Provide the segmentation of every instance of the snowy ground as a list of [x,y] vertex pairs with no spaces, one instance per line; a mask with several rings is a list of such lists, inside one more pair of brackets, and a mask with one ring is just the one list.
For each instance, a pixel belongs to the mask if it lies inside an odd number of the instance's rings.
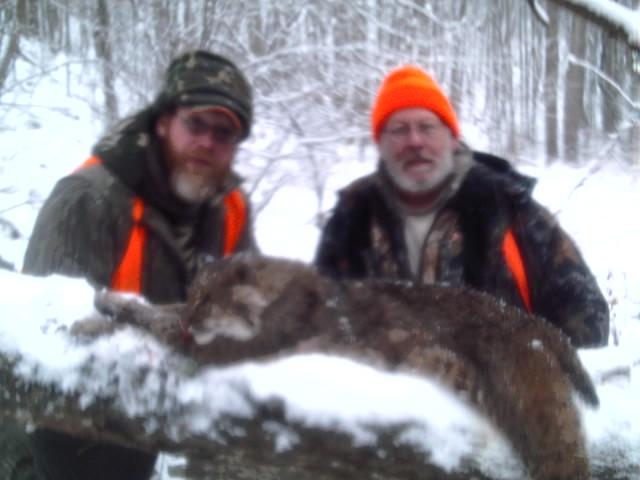
[[[590,446],[595,449],[604,441],[615,441],[640,464],[640,418],[637,414],[637,400],[640,396],[640,350],[638,346],[640,331],[640,227],[634,211],[640,203],[640,173],[613,163],[590,174],[590,167],[575,168],[559,165],[547,169],[531,163],[521,169],[541,179],[534,195],[558,215],[565,228],[574,236],[611,304],[613,333],[608,348],[581,352],[581,356],[597,384],[602,407],[597,411],[583,411]],[[443,464],[455,463],[461,454],[458,428],[448,428],[460,424],[480,435],[487,435],[484,423],[456,401],[423,382],[390,376],[341,359],[307,355],[266,365],[243,365],[231,370],[214,370],[202,374],[208,377],[241,379],[258,395],[275,395],[285,398],[289,415],[307,417],[312,424],[334,421],[351,431],[357,441],[367,441],[357,426],[365,417],[396,419],[403,415],[422,419],[436,435],[431,435],[431,446],[438,446]],[[50,83],[28,98],[1,99],[8,103],[31,103],[40,107],[24,110],[3,108],[0,117],[0,216],[18,228],[15,236],[6,225],[0,225],[0,255],[18,268],[38,209],[56,180],[84,160],[101,127],[82,103],[68,98],[62,85]],[[72,349],[67,340],[50,330],[35,328],[30,318],[53,318],[53,324],[66,324],[92,311],[90,293],[82,281],[38,280],[3,272],[0,276],[0,349],[22,348],[32,356],[30,360],[48,366],[47,374],[72,386],[76,379],[68,372],[86,357],[86,351]],[[311,260],[318,232],[312,221],[316,201],[311,191],[298,185],[284,185],[256,222],[258,242],[265,254]],[[332,191],[373,168],[374,157],[367,162],[342,163],[331,172],[330,183]],[[136,358],[130,339],[120,338],[104,344],[103,354],[109,358]],[[429,415],[405,399],[424,396],[440,406]],[[336,392],[337,402],[317,402],[316,389],[330,385]],[[205,386],[194,383],[183,395],[203,395]],[[604,382],[606,373],[621,368],[627,373]],[[327,208],[333,203],[333,195],[327,195]],[[487,451],[487,460],[496,453]],[[399,407],[390,411],[389,404]]]

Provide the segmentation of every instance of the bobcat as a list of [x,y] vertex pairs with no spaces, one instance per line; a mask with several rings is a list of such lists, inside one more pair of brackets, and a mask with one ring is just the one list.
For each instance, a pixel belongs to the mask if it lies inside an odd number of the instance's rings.
[[207,265],[191,286],[186,305],[162,306],[164,314],[149,313],[152,308],[109,292],[98,293],[95,305],[118,318],[150,330],[164,341],[177,347],[183,344],[181,332],[189,335],[188,352],[200,364],[221,364],[287,353],[315,351],[338,354],[373,363],[384,368],[420,374],[433,378],[465,396],[504,433],[522,459],[532,479],[589,479],[590,471],[579,415],[572,396],[574,389],[589,405],[598,406],[598,398],[594,387],[569,341],[560,331],[542,319],[506,305],[491,296],[470,289],[415,285],[377,280],[335,282],[323,277],[301,262],[247,255],[243,254]]

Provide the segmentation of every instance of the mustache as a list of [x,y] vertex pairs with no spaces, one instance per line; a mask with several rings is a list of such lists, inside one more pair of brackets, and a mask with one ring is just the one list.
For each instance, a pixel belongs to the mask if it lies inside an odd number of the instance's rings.
[[401,158],[405,164],[422,163],[435,163],[435,160],[431,156],[422,154],[419,152],[411,152]]

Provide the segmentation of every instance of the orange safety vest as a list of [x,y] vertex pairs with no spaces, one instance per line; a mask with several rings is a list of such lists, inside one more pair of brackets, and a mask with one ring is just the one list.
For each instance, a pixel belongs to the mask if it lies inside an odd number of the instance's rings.
[[[141,282],[142,254],[146,237],[146,230],[141,222],[145,204],[136,196],[132,210],[132,215],[134,222],[124,256],[115,271],[112,278],[112,288],[120,291],[141,292]],[[242,194],[239,189],[234,189],[224,199],[225,210],[224,225],[225,236],[224,238],[223,255],[228,256],[235,250],[246,221],[246,205]],[[527,311],[532,312],[529,286],[523,260],[512,229],[508,228],[503,239],[502,250],[505,260],[514,280]],[[96,156],[92,156],[83,163],[77,170],[101,163],[101,159]]]
[[[142,221],[145,205],[140,197],[134,197],[132,211],[133,224],[124,254],[112,277],[111,289],[136,293],[142,293],[142,266],[143,254],[147,231]],[[224,231],[223,256],[228,256],[235,251],[246,223],[247,215],[247,206],[243,195],[240,189],[234,189],[223,198],[224,210]],[[94,165],[101,164],[102,160],[96,156],[91,156],[75,171]]]
[[518,246],[512,228],[508,228],[503,239],[502,250],[506,262],[517,286],[519,293],[528,312],[532,313],[532,307],[530,298],[530,294],[526,272],[519,247]]

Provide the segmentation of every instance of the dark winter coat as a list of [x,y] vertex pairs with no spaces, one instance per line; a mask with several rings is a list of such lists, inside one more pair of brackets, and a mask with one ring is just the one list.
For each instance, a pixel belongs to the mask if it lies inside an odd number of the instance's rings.
[[374,277],[453,285],[468,285],[492,294],[511,304],[524,308],[523,301],[501,250],[505,232],[510,226],[513,230],[526,269],[533,312],[543,317],[563,330],[577,347],[604,346],[608,341],[609,318],[608,306],[575,244],[550,213],[530,197],[535,181],[518,173],[504,160],[487,154],[473,153],[472,164],[459,187],[439,210],[423,247],[420,270],[417,276],[411,272],[403,230],[402,217],[389,199],[382,170],[357,180],[340,192],[339,200],[321,236],[315,262],[321,272],[335,278],[357,278]]
[[[133,224],[132,209],[134,196],[140,197],[145,205],[142,221],[147,231],[143,254],[141,293],[153,303],[171,303],[185,300],[188,286],[202,263],[223,255],[223,212],[222,191],[216,202],[196,207],[185,203],[173,194],[169,186],[167,169],[159,154],[153,131],[154,115],[151,109],[141,112],[124,123],[95,147],[93,153],[103,160],[101,164],[83,168],[59,181],[39,213],[24,259],[24,272],[39,275],[55,273],[84,277],[97,287],[109,287],[115,270],[123,256]],[[38,468],[48,480],[90,478],[94,480],[145,480],[150,478],[156,455],[103,443],[99,444],[48,430],[37,430],[31,437],[31,444]],[[236,250],[256,250],[249,215]],[[237,177],[233,174],[226,191],[237,186]]]

